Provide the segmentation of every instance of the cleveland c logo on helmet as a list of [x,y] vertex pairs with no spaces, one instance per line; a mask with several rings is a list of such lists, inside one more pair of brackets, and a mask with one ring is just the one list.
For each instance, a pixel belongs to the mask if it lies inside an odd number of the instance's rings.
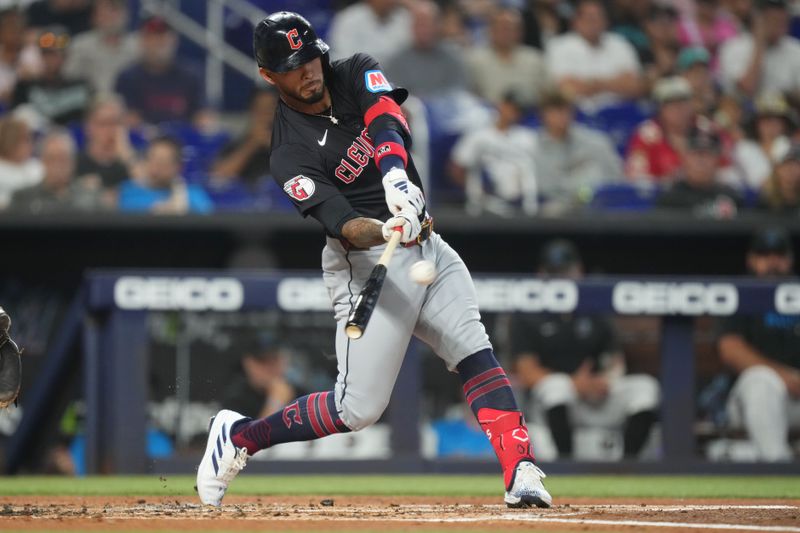
[[317,58],[325,56],[329,51],[329,47],[323,40],[319,38],[308,20],[297,13],[282,11],[270,15],[259,22],[254,31],[253,41],[254,55],[259,66],[269,71],[281,73],[293,70]]
[[286,35],[289,42],[290,46],[293,50],[297,50],[301,48],[304,42],[299,38],[297,29],[293,27]]

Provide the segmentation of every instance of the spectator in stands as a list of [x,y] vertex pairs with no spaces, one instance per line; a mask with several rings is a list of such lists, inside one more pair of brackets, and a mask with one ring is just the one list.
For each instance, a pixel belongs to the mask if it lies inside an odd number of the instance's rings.
[[114,203],[118,186],[131,175],[131,167],[134,160],[134,152],[130,144],[128,130],[125,124],[125,108],[120,98],[112,95],[100,95],[93,103],[88,113],[84,129],[86,141],[85,146],[78,156],[76,174],[85,186],[107,191],[107,202]]
[[181,175],[182,165],[181,147],[174,139],[167,137],[160,137],[151,142],[147,151],[145,165],[145,176],[141,179],[127,181],[121,185],[119,196],[119,210],[128,212],[147,211],[158,214],[185,214],[189,212],[206,213],[212,211],[212,202],[203,189],[195,185],[187,185]]
[[331,46],[331,58],[336,59],[343,58],[366,50],[383,65],[397,51],[410,45],[412,30],[411,17],[405,5],[412,5],[408,0],[361,0],[335,14],[331,21],[328,41]]
[[55,25],[60,25],[65,27],[72,36],[88,30],[92,12],[91,0],[39,0],[34,2],[28,7],[27,14],[28,25],[32,28],[43,28]]
[[590,111],[624,100],[634,99],[641,95],[643,88],[640,65],[633,48],[623,37],[606,32],[607,22],[603,3],[599,0],[578,0],[572,22],[573,32],[552,39],[547,48],[547,68],[561,91],[570,96],[585,110]]
[[441,40],[440,8],[431,0],[421,0],[410,9],[413,17],[413,43],[407,48],[401,49],[386,62],[386,70],[393,82],[409,90],[412,95],[422,98],[432,97],[467,88],[466,68],[460,52],[454,45]]
[[224,392],[222,405],[228,406],[238,412],[247,413],[252,416],[263,417],[268,416],[280,410],[300,394],[287,377],[288,358],[286,352],[273,340],[260,338],[246,334],[244,341],[237,342],[237,349],[242,371]]
[[189,122],[193,116],[201,107],[203,103],[201,82],[194,74],[176,61],[176,54],[178,41],[177,36],[164,20],[158,17],[151,17],[143,22],[140,28],[139,35],[141,51],[141,60],[121,73],[116,82],[116,91],[124,97],[128,109],[131,124],[135,125],[143,121],[150,124],[169,121],[178,121]]
[[742,199],[731,187],[719,183],[719,168],[721,153],[721,141],[718,134],[709,127],[695,126],[690,132],[687,141],[687,145],[682,155],[683,170],[680,178],[658,196],[657,206],[662,208],[687,210],[698,216],[718,218],[730,218],[735,216]]
[[712,117],[716,111],[718,93],[710,67],[711,56],[703,47],[688,47],[681,50],[677,58],[677,70],[681,76],[687,80],[691,89],[693,109],[696,115],[701,116]]
[[764,94],[756,100],[755,109],[755,115],[749,137],[738,142],[734,151],[734,160],[740,171],[745,186],[752,190],[759,190],[772,172],[773,152],[784,150],[791,144],[789,140],[794,124],[794,115],[784,98],[779,94]]
[[0,209],[7,208],[12,194],[17,190],[39,183],[42,179],[43,171],[41,163],[33,157],[34,147],[32,134],[27,124],[23,121],[10,116],[0,119]]
[[26,45],[24,38],[25,21],[22,12],[16,8],[7,8],[0,10],[0,104],[8,104],[12,99],[15,84],[19,78],[32,75],[31,56],[33,55],[38,66],[38,52],[33,45]]
[[93,29],[76,37],[71,45],[64,71],[68,76],[87,80],[96,92],[112,92],[119,72],[132,65],[138,58],[139,52],[138,38],[127,31],[128,21],[128,9],[126,0],[95,0],[92,19]]
[[544,197],[548,210],[555,206],[559,209],[565,207],[573,207],[589,200],[594,189],[603,184],[618,181],[622,178],[622,166],[620,158],[608,137],[600,132],[575,123],[573,104],[564,96],[556,91],[545,95],[542,99],[539,109],[542,126],[537,133],[534,156],[539,194]]
[[29,80],[21,81],[16,85],[12,101],[15,107],[25,104],[29,106],[42,118],[61,125],[65,125],[81,120],[91,99],[91,91],[89,86],[84,80],[69,78],[63,69],[71,40],[64,27],[50,27],[39,36],[38,41],[44,67],[41,75]]
[[716,69],[718,49],[728,40],[738,35],[739,30],[736,22],[725,10],[721,9],[719,0],[695,0],[695,10],[693,16],[683,16],[680,25],[680,38],[682,46],[701,47],[708,51],[712,59],[713,68]]
[[213,179],[218,182],[240,179],[250,186],[255,186],[263,178],[269,175],[270,170],[269,163],[273,119],[278,100],[275,92],[268,89],[258,89],[252,94],[248,113],[249,121],[245,134],[227,144],[222,150],[213,165],[211,173]]
[[760,93],[790,93],[800,91],[800,41],[788,35],[790,17],[785,0],[759,0],[760,9],[753,14],[750,31],[727,41],[720,50],[720,73],[724,86],[731,91],[738,91],[747,96],[751,97]]
[[652,0],[605,0],[604,4],[607,8],[610,31],[625,38],[639,54],[647,47],[648,38],[644,29],[645,23],[651,12],[653,7],[657,7]]
[[731,19],[735,24],[739,33],[743,32],[750,26],[756,0],[724,0],[723,8],[728,14]]
[[489,44],[482,46],[477,46],[468,52],[467,61],[471,85],[477,95],[496,104],[502,100],[506,94],[513,92],[520,103],[525,106],[535,105],[548,83],[548,77],[542,56],[536,49],[522,44],[522,19],[519,11],[509,7],[499,7],[491,12],[489,23]]
[[74,140],[67,131],[51,131],[42,141],[40,158],[45,172],[41,183],[16,191],[12,197],[10,208],[16,211],[37,214],[72,211],[88,211],[97,209],[101,206],[99,189],[86,187],[74,181],[76,149]]
[[526,7],[522,13],[525,28],[523,42],[528,45],[543,51],[552,38],[568,30],[572,8],[568,0],[531,0],[526,3]]
[[800,145],[796,144],[792,146],[786,145],[776,156],[773,171],[762,187],[759,199],[759,207],[777,214],[794,215],[800,215]]
[[[729,396],[727,409],[731,426],[746,430],[759,459],[763,461],[790,461],[794,457],[788,442],[788,428],[800,428],[800,316],[770,312],[760,316],[736,315],[722,321],[717,345],[721,360],[737,377]],[[746,260],[749,272],[755,277],[776,280],[793,280],[794,255],[789,235],[781,228],[772,227],[760,230],[751,241]]]
[[453,148],[451,171],[456,182],[464,186],[467,198],[467,210],[471,215],[486,211],[505,216],[512,216],[521,210],[527,214],[535,214],[538,208],[534,153],[536,144],[534,132],[518,124],[522,114],[522,107],[512,94],[508,94],[497,106],[497,119],[491,126],[465,134]]
[[671,5],[656,4],[651,7],[644,21],[643,25],[647,39],[644,47],[637,48],[639,59],[643,67],[644,73],[648,86],[652,87],[659,79],[675,74],[678,54],[680,48],[678,33],[678,13]]
[[653,119],[648,119],[637,128],[628,145],[625,166],[625,174],[632,180],[645,180],[658,183],[672,181],[681,171],[681,152],[686,143],[686,137],[692,126],[694,114],[691,102],[692,95],[689,83],[682,77],[671,77],[660,80],[654,87],[653,98],[658,106],[658,115]]
[[[603,317],[586,314],[517,314],[512,317],[510,332],[515,376],[520,384],[532,394],[526,418],[532,421],[542,421],[549,427],[560,457],[571,457],[573,449],[573,428],[577,426],[621,428],[624,433],[624,456],[636,458],[643,448],[657,418],[660,393],[658,382],[649,375],[626,375],[624,356],[617,345],[612,325]],[[577,249],[568,241],[558,239],[545,244],[537,267],[539,276],[579,279],[583,276],[583,265]]]

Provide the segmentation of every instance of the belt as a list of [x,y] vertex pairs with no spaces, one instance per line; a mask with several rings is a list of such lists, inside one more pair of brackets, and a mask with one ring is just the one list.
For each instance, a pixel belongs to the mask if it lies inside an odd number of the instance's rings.
[[[433,217],[429,215],[421,222],[421,230],[416,239],[402,245],[404,247],[409,248],[418,245],[422,245],[422,243],[429,239],[433,232]],[[350,251],[366,250],[366,249],[353,246],[350,242],[343,238],[338,239],[345,250]]]

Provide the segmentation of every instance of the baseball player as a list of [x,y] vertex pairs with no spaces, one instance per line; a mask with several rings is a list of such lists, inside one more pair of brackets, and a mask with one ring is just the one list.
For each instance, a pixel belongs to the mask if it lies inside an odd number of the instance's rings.
[[19,395],[21,384],[21,352],[17,345],[9,336],[9,331],[11,324],[11,319],[1,306],[0,308],[0,409],[9,407],[12,403],[16,404]]
[[[273,126],[272,173],[301,214],[319,220],[328,237],[322,256],[323,277],[333,304],[337,324],[336,345],[338,376],[334,389],[300,397],[279,412],[262,419],[251,419],[230,410],[222,410],[211,420],[206,451],[198,469],[197,490],[203,503],[219,506],[229,484],[254,452],[285,442],[304,441],[361,429],[375,423],[385,410],[411,336],[421,338],[461,378],[466,399],[494,448],[504,473],[505,501],[510,507],[550,507],[551,497],[542,484],[544,473],[535,465],[528,432],[504,370],[499,366],[479,315],[474,286],[464,263],[433,229],[418,173],[410,156],[411,132],[400,108],[408,92],[391,84],[377,62],[365,53],[330,62],[327,44],[320,40],[307,20],[295,13],[278,12],[260,21],[254,32],[254,50],[261,76],[281,94]],[[364,284],[393,231],[399,227],[403,234],[367,330],[359,340],[349,340],[343,328]],[[439,276],[427,287],[412,282],[408,275],[410,265],[424,259],[434,262]]]

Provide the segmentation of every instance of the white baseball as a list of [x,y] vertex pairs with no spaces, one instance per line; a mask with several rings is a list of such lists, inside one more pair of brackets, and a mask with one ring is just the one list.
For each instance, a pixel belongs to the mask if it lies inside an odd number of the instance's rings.
[[433,262],[428,260],[421,260],[416,262],[410,267],[409,276],[413,282],[426,286],[429,285],[435,280],[437,273],[436,268]]

